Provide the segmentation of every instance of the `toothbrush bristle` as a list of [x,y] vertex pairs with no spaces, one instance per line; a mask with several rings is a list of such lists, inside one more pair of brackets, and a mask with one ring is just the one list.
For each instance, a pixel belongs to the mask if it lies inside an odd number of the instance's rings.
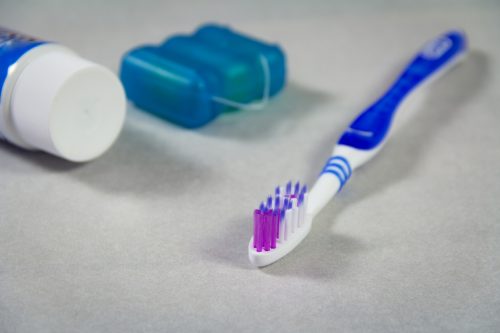
[[307,185],[304,185],[302,188],[300,193],[303,194],[305,194],[307,191]]
[[[278,243],[282,243],[287,241],[287,237],[291,237],[300,227],[304,225],[304,220],[306,215],[307,203],[305,199],[307,192],[307,186],[303,185],[301,189],[299,181],[293,186],[291,181],[286,184],[284,189],[279,186],[275,187],[274,199],[271,195],[264,201],[260,203],[259,209],[254,210],[254,235],[253,246],[257,252],[270,251],[278,246]],[[286,192],[281,196],[282,191]]]
[[296,196],[299,195],[300,185],[300,183],[298,182],[295,184],[294,193]]
[[281,219],[284,219],[284,216],[286,212],[288,205],[288,198],[285,198],[284,200],[283,207],[281,211]]
[[304,193],[302,193],[299,195],[298,202],[298,206],[301,206],[304,200]]
[[273,199],[272,201],[272,196],[269,196],[267,199],[267,208],[269,211],[272,207],[272,205]]
[[[285,188],[277,186],[274,192],[274,199],[271,195],[264,201],[260,203],[259,209],[254,210],[254,227],[253,246],[257,252],[270,251],[278,246],[277,244],[286,242],[298,230],[305,225],[305,221],[307,208],[307,186],[303,185],[301,189],[299,181],[293,185],[291,181],[286,184]],[[285,194],[281,195],[282,191]]]

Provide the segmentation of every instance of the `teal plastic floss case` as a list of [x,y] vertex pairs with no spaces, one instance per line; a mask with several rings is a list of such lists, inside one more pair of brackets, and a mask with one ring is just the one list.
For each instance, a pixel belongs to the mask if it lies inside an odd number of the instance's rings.
[[211,121],[219,114],[226,111],[251,108],[259,105],[256,101],[265,102],[283,89],[286,79],[286,61],[285,54],[278,45],[266,43],[241,34],[222,26],[210,24],[201,27],[190,35],[174,35],[159,45],[147,45],[136,47],[123,56],[120,75],[128,98],[137,106],[153,114],[187,128],[200,127]]

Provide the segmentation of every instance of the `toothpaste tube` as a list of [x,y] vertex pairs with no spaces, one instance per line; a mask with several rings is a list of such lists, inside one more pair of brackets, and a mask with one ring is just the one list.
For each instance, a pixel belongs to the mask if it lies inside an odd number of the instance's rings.
[[86,60],[67,48],[55,43],[44,41],[0,27],[0,138],[20,147],[30,150],[41,150],[70,161],[79,162],[89,161],[101,155],[111,146],[118,136],[124,124],[126,102],[123,88],[117,77],[109,70],[102,66]]

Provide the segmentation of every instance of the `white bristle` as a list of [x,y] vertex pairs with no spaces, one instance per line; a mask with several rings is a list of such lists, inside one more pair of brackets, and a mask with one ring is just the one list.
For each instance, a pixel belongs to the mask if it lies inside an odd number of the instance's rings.
[[299,228],[303,225],[304,221],[305,210],[304,208],[304,204],[303,202],[299,208],[298,206],[298,226]]
[[308,194],[307,191],[304,195],[303,206],[304,206],[304,210],[305,214],[307,212],[308,202]]
[[291,212],[292,210],[292,233],[295,233],[298,227],[298,211],[297,207],[292,207]]
[[304,194],[304,200],[303,198],[302,204],[300,208],[300,224],[302,227],[305,223],[307,211],[308,196],[308,192]]
[[[285,238],[285,220],[281,221],[280,220],[279,227],[279,236],[278,241],[279,243],[283,243],[285,241],[284,236]],[[284,219],[286,218],[285,216]]]
[[284,236],[285,234],[284,240],[286,241],[290,238],[292,231],[292,212],[290,209],[286,211],[285,216],[285,229]]

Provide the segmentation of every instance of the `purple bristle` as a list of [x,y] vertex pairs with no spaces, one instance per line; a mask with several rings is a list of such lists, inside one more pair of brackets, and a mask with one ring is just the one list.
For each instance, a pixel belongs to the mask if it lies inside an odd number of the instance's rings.
[[275,195],[278,196],[280,195],[280,188],[278,185],[275,189]]
[[267,199],[267,208],[268,210],[272,208],[272,198],[270,195]]
[[283,207],[280,212],[281,214],[281,219],[279,220],[283,221],[285,216],[286,211],[288,208],[288,200],[286,197],[284,200]]
[[271,248],[272,229],[272,225],[273,221],[272,211],[268,211],[265,215],[264,232],[264,250],[268,252]]
[[303,194],[307,193],[307,185],[304,185],[302,188],[300,193]]
[[255,210],[254,213],[254,248],[255,246],[257,252],[261,252],[263,244],[262,239],[262,225],[263,215],[260,210]]
[[295,185],[294,192],[295,195],[298,195],[299,193],[300,188],[300,184],[298,181]]
[[302,193],[299,195],[298,202],[298,206],[301,206],[304,200],[304,193]]
[[287,195],[291,194],[292,187],[292,183],[293,182],[289,181],[286,186],[286,193]]

